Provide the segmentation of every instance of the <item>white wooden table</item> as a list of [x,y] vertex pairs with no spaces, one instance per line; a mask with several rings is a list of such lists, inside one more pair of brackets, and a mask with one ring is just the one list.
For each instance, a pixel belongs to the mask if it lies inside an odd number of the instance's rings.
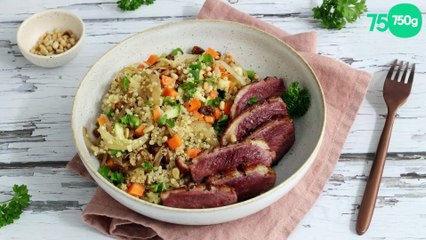
[[[116,7],[115,1],[75,0],[30,0],[24,1],[2,0],[0,14],[0,191],[6,191],[0,199],[6,198],[13,184],[26,184],[33,195],[31,205],[16,223],[0,229],[0,239],[104,239],[105,237],[82,223],[80,216],[96,187],[66,170],[64,166],[75,152],[70,126],[70,115],[73,98],[80,81],[88,69],[103,53],[122,40],[135,33],[160,24],[194,18],[202,5],[203,0],[157,0],[155,4],[132,12],[121,12]],[[426,239],[426,62],[426,31],[424,27],[418,36],[410,39],[399,39],[389,33],[369,32],[370,19],[365,16],[355,23],[339,31],[332,31],[319,28],[318,22],[312,19],[311,9],[316,1],[286,0],[274,1],[252,0],[239,0],[235,7],[293,33],[308,31],[318,31],[318,49],[321,54],[339,59],[356,68],[374,73],[374,77],[334,172],[319,199],[292,235],[290,239],[361,239],[354,232],[357,211],[385,117],[386,110],[382,96],[383,79],[391,61],[396,58],[417,63],[417,70],[412,93],[408,101],[400,110],[394,128],[389,157],[385,169],[374,218],[370,230],[361,238],[366,239]],[[83,18],[87,29],[85,45],[76,59],[64,67],[49,70],[36,67],[23,58],[16,44],[16,32],[20,23],[33,13],[50,8],[64,8],[75,12]],[[385,13],[394,5],[401,2],[396,0],[381,1],[371,0],[367,2],[370,12]],[[426,10],[426,1],[411,1],[422,10]]]

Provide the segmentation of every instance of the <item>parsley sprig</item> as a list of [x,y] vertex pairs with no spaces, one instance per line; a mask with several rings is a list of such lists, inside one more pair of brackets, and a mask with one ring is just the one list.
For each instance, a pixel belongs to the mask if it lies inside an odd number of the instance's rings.
[[300,89],[299,84],[298,82],[292,82],[289,87],[281,96],[286,105],[288,113],[292,118],[298,118],[304,115],[307,111],[310,105],[310,97],[309,92],[305,89]]
[[28,194],[28,190],[26,185],[16,185],[16,183],[13,187],[14,196],[10,200],[0,203],[0,228],[4,226],[12,223],[19,218],[23,211],[23,209],[29,206],[31,195]]
[[137,9],[142,5],[148,5],[153,4],[155,0],[119,0],[118,2],[117,0],[117,5],[121,10],[126,11],[132,11]]
[[345,26],[347,22],[352,23],[356,21],[360,16],[363,12],[367,11],[366,0],[324,0],[321,6],[312,9],[313,13],[313,18],[321,20],[321,26],[325,28],[332,29],[341,29]]

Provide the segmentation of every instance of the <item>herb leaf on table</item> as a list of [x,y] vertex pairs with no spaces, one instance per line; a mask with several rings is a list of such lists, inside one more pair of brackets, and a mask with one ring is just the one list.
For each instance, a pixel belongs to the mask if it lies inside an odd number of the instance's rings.
[[312,9],[313,13],[313,18],[321,20],[321,26],[328,29],[341,29],[345,26],[347,22],[352,23],[356,21],[360,16],[363,12],[367,11],[366,0],[324,0],[321,6]]
[[132,11],[137,9],[142,5],[148,5],[153,4],[155,0],[119,0],[118,2],[117,0],[117,5],[121,10],[126,11]]
[[16,183],[13,187],[14,196],[10,200],[0,203],[0,228],[6,225],[11,224],[16,220],[19,219],[23,211],[23,209],[29,206],[31,195],[28,194],[28,190],[26,185],[16,185]]

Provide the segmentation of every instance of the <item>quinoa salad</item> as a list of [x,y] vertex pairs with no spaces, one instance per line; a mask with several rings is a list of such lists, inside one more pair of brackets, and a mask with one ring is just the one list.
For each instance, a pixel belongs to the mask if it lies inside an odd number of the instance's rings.
[[[203,49],[196,46],[185,53],[181,48],[177,48],[166,54],[153,54],[144,61],[125,67],[114,77],[108,90],[101,101],[100,112],[93,130],[83,129],[87,146],[100,161],[99,173],[118,188],[136,197],[152,203],[161,204],[160,192],[187,187],[192,184],[191,175],[187,166],[192,160],[202,153],[219,146],[220,137],[228,124],[232,104],[239,89],[259,79],[253,71],[245,69],[236,61],[230,53],[221,53],[211,48]],[[250,99],[254,104],[257,99]]]

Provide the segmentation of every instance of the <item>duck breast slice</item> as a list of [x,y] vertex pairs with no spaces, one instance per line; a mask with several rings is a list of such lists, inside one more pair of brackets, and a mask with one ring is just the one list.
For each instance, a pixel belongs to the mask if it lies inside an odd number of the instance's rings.
[[208,186],[204,184],[198,184],[187,189],[183,188],[172,190],[168,190],[161,193],[160,196],[163,205],[172,207],[181,208],[193,209],[210,208],[223,206],[231,204],[237,202],[237,196],[235,191],[232,187],[226,186]]
[[217,148],[210,152],[205,152],[193,159],[193,164],[189,165],[192,178],[195,182],[201,182],[205,177],[223,172],[237,167],[241,165],[245,165],[262,164],[269,167],[275,157],[275,153],[269,149],[269,146],[264,141],[258,140],[253,141],[247,141],[243,143],[233,144],[223,147]]
[[283,101],[280,97],[275,97],[269,99],[261,104],[255,105],[247,109],[235,118],[232,121],[228,126],[224,132],[221,141],[222,145],[226,145],[243,139],[249,135],[257,128],[266,122],[273,118],[284,116],[288,114],[285,103]]
[[260,103],[271,97],[280,96],[285,90],[285,86],[283,80],[276,77],[266,77],[265,80],[258,81],[245,86],[239,90],[235,97],[233,105],[231,107],[231,119],[238,115],[246,109],[250,107],[249,100],[252,98],[256,98],[258,103]]
[[256,196],[271,189],[275,184],[276,179],[276,175],[274,171],[269,167],[260,164],[258,165],[253,165],[245,167],[241,170],[235,169],[224,174],[218,174],[210,177],[206,180],[211,184],[216,185],[226,185],[234,188],[238,197],[238,201],[242,201]]
[[276,152],[276,156],[273,161],[272,165],[278,162],[290,149],[293,145],[295,141],[295,130],[294,126],[293,121],[289,116],[284,116],[284,117],[272,120],[269,121],[257,129],[250,135],[246,139],[250,141],[257,139],[265,141],[268,145],[272,151]]

